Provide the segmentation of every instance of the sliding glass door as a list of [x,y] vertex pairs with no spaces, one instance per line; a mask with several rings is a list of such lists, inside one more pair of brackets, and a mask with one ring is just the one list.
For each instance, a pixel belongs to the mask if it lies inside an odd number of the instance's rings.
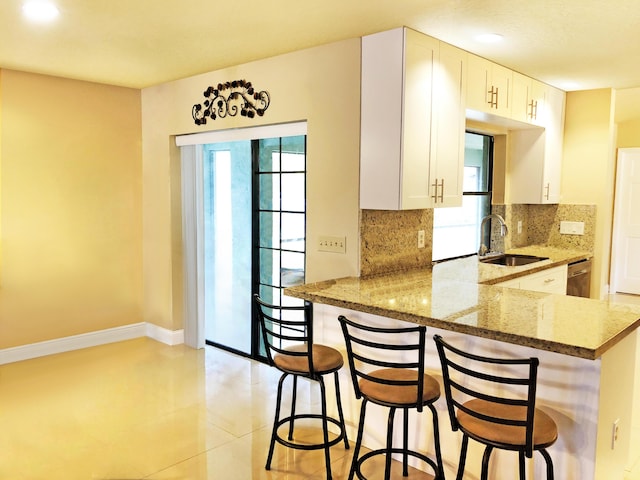
[[260,354],[260,344],[257,325],[252,310],[252,293],[258,293],[268,302],[279,304],[287,302],[282,290],[287,286],[304,283],[306,196],[306,135],[209,144],[203,145],[204,255],[204,296],[205,338],[207,343],[257,358]]
[[204,207],[204,247],[205,337],[208,342],[221,345],[245,353],[251,353],[251,303],[246,301],[252,289],[252,167],[251,142],[238,142],[203,145]]

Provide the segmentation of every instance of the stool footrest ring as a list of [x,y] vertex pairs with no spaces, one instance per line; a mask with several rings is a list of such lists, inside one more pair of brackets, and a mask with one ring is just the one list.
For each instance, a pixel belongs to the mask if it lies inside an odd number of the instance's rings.
[[405,453],[410,456],[421,460],[429,465],[433,471],[434,479],[442,478],[442,473],[440,472],[436,462],[422,453],[410,450],[405,451],[400,448],[392,448],[390,451],[386,449],[379,449],[368,452],[360,457],[356,463],[355,472],[356,477],[361,480],[367,480],[361,472],[361,468],[364,462],[375,456],[391,454],[403,454]]
[[[332,439],[330,439],[328,443],[323,442],[310,444],[292,442],[276,433],[276,441],[285,446],[291,448],[305,450],[311,450],[322,449],[333,446],[339,443],[343,440],[345,433],[338,420],[330,417],[326,417],[327,422],[336,425],[340,430],[336,437]],[[291,417],[291,416],[281,419],[278,421],[276,430],[284,424],[302,419],[316,419],[322,421],[323,417],[321,414],[298,414]]]

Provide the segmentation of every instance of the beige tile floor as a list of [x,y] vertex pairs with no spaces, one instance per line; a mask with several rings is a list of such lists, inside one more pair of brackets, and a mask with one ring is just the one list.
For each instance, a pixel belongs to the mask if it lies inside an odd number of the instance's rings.
[[[325,479],[323,453],[295,451],[277,445],[271,472],[264,469],[274,406],[278,373],[265,365],[209,347],[199,351],[183,346],[169,347],[149,339],[138,339],[0,366],[0,480],[127,480],[140,479],[168,480]],[[352,453],[339,445],[332,448],[332,469],[335,480],[345,479]],[[640,480],[640,465],[625,480]],[[426,478],[418,472],[412,472],[411,478]],[[446,471],[447,479],[455,478],[454,471]]]
[[[277,445],[271,472],[264,469],[274,408],[278,373],[268,366],[209,347],[198,351],[182,346],[169,347],[149,339],[138,339],[0,366],[0,480],[99,480],[143,479],[166,480],[325,479],[324,458],[321,451],[293,451]],[[335,479],[345,479],[352,453],[339,445],[332,448],[332,470]],[[414,471],[409,478],[432,478]]]

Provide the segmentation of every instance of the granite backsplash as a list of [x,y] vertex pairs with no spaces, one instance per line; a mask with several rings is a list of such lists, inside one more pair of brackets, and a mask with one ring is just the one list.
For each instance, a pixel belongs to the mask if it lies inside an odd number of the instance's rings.
[[[596,205],[577,205],[563,204],[541,205],[519,205],[492,205],[492,212],[502,214],[508,226],[509,233],[504,240],[506,249],[522,247],[532,245],[543,245],[553,247],[579,250],[593,252],[594,248],[595,238]],[[560,234],[560,221],[584,222],[584,235]],[[522,220],[522,232],[518,234],[517,223]]]
[[[433,209],[399,211],[361,210],[360,221],[360,276],[368,276],[382,274],[401,270],[425,267],[432,268]],[[595,232],[596,206],[559,204],[549,205],[492,205],[492,212],[504,216],[510,233],[505,237],[501,237],[493,230],[491,250],[498,250],[524,247],[531,245],[539,245],[593,252]],[[584,222],[584,235],[560,235],[560,221]],[[425,231],[425,248],[417,249],[417,233],[420,229]],[[518,233],[518,221],[522,222],[521,233]]]
[[[423,267],[431,268],[433,229],[433,209],[418,210],[391,211],[381,210],[360,210],[360,276],[367,276],[393,272],[401,270]],[[420,229],[425,231],[425,248],[417,249],[417,233]]]

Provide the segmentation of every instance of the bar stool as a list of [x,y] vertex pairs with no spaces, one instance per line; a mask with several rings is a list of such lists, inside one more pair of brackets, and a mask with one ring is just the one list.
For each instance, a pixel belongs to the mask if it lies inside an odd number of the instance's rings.
[[434,335],[441,363],[448,410],[453,431],[462,430],[463,438],[457,480],[463,479],[468,441],[471,438],[485,445],[482,463],[481,480],[487,480],[489,459],[494,448],[519,452],[519,479],[525,480],[525,456],[531,458],[536,450],[540,452],[546,463],[547,479],[553,480],[554,476],[552,460],[546,449],[556,441],[558,436],[557,426],[549,415],[535,407],[536,398],[537,371],[539,362],[537,358],[517,359],[497,359],[471,354],[446,343],[440,335]]
[[[330,447],[344,440],[345,450],[349,448],[340,396],[338,372],[343,365],[343,358],[339,351],[330,347],[313,343],[312,303],[305,301],[303,306],[279,306],[266,303],[256,293],[254,297],[268,363],[282,372],[278,385],[276,408],[269,450],[265,468],[270,470],[276,442],[293,449],[309,450],[324,449],[327,479],[332,480],[330,456]],[[298,376],[318,382],[321,393],[321,414],[307,413],[296,413],[296,397]],[[294,440],[294,422],[301,419],[315,419],[321,421],[323,440],[317,443],[299,443]],[[325,385],[322,376],[334,373],[337,406],[339,419],[329,417],[327,411]],[[283,384],[286,378],[291,375],[293,379],[292,403],[290,416],[280,418]],[[334,438],[329,439],[328,422],[338,426],[339,432]],[[278,433],[279,427],[288,423],[288,434],[286,439]]]
[[[348,480],[352,480],[355,474],[359,480],[366,479],[361,471],[364,463],[373,456],[385,455],[385,480],[389,479],[391,475],[392,454],[400,454],[402,458],[403,476],[408,476],[408,456],[415,457],[426,463],[433,473],[435,480],[443,480],[444,476],[440,445],[437,413],[433,404],[440,396],[440,387],[437,380],[424,372],[424,362],[426,327],[422,326],[403,328],[382,328],[360,324],[350,320],[343,316],[338,317],[345,339],[348,359],[356,398],[362,399],[356,444]],[[415,409],[420,413],[425,405],[431,410],[433,423],[436,462],[422,453],[408,449],[408,409]],[[386,447],[371,451],[359,457],[365,423],[366,407],[369,402],[389,408],[387,428]],[[393,447],[393,427],[396,408],[404,411],[402,438],[402,448]]]

